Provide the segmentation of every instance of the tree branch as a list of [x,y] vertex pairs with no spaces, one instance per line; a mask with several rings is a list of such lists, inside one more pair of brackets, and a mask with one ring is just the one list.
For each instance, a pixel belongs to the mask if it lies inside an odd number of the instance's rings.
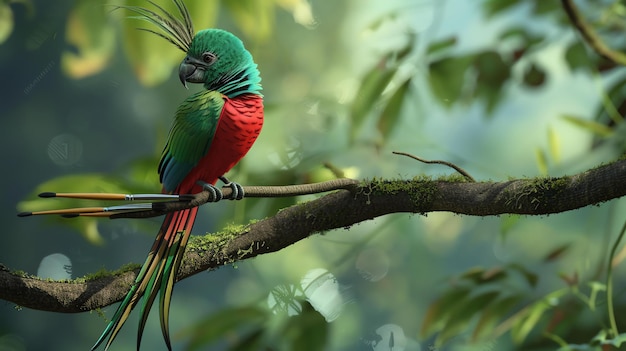
[[[436,211],[446,211],[461,214],[480,216],[506,214],[542,215],[567,211],[626,196],[626,160],[621,160],[576,175],[552,178],[517,179],[504,182],[465,182],[461,177],[436,179],[417,178],[412,180],[374,180],[366,182],[343,181],[349,190],[340,190],[311,201],[286,208],[274,216],[237,229],[212,235],[196,236],[190,242],[177,278],[182,279],[198,273],[237,261],[280,250],[313,234],[339,228],[345,228],[360,222],[388,214],[401,212],[421,214]],[[11,272],[0,264],[0,298],[25,307],[42,310],[73,313],[86,311],[106,306],[122,299],[135,279],[138,269],[93,277],[86,281],[82,279],[66,282],[47,281]],[[177,202],[176,206],[190,204]]]
[[613,50],[607,46],[604,42],[596,33],[592,27],[585,20],[572,0],[562,0],[562,5],[570,20],[588,45],[599,55],[616,64],[622,65],[626,65],[626,55],[618,51]]
[[[281,186],[244,186],[244,198],[258,198],[289,197],[314,194],[338,190],[355,190],[359,182],[355,180],[347,178],[342,178],[319,183]],[[114,214],[108,217],[112,219],[129,218],[147,218],[160,216],[167,213],[195,207],[211,202],[211,195],[207,190],[193,195],[191,200],[163,202],[157,202],[153,204],[153,210],[130,212],[123,212]],[[225,198],[229,198],[232,193],[232,188],[225,186],[220,190]]]

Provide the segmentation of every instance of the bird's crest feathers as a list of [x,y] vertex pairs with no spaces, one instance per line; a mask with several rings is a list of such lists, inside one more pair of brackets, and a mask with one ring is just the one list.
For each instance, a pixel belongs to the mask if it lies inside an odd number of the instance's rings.
[[176,6],[181,18],[175,16],[151,0],[147,1],[157,9],[153,10],[138,6],[127,6],[121,5],[116,8],[125,8],[139,15],[131,17],[146,21],[156,26],[160,31],[144,28],[137,28],[152,33],[170,42],[184,52],[188,51],[195,33],[190,15],[183,1],[181,0],[172,0]]

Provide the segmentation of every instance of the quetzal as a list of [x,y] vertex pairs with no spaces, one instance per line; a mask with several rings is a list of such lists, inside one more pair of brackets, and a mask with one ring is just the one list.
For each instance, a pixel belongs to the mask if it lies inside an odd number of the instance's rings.
[[[176,194],[191,194],[199,192],[208,185],[212,185],[242,159],[254,143],[261,130],[263,122],[263,107],[259,71],[251,55],[236,36],[226,31],[217,29],[205,29],[194,34],[193,26],[188,12],[182,0],[173,0],[181,14],[180,19],[148,0],[159,12],[141,7],[125,7],[156,26],[160,31],[147,30],[166,39],[185,52],[186,56],[179,67],[179,76],[182,83],[199,83],[204,85],[203,90],[190,96],[178,107],[158,169],[163,193]],[[96,349],[108,337],[105,350],[109,347],[134,308],[143,297],[136,349],[139,349],[144,327],[153,303],[159,293],[159,302],[161,327],[167,348],[171,350],[168,321],[170,304],[174,284],[197,213],[197,207],[167,214],[136,280],[92,350]]]

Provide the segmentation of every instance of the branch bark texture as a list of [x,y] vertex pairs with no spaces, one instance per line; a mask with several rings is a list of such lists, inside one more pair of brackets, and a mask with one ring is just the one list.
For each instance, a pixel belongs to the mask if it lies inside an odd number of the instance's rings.
[[[341,189],[314,200],[284,209],[274,216],[226,233],[194,237],[185,254],[185,258],[178,275],[179,280],[204,271],[237,261],[280,250],[313,234],[335,229],[345,228],[366,220],[393,213],[423,213],[439,211],[478,216],[508,214],[541,215],[564,212],[626,196],[626,160],[622,160],[575,175],[553,178],[516,179],[503,182],[466,182],[458,179],[433,179],[418,178],[410,180],[341,181]],[[33,309],[71,313],[87,311],[106,306],[122,299],[135,279],[138,269],[95,277],[86,281],[78,280],[67,282],[46,281],[10,272],[6,267],[0,265],[0,298]],[[163,211],[177,210],[189,203],[175,203]],[[264,187],[253,188],[262,192]]]

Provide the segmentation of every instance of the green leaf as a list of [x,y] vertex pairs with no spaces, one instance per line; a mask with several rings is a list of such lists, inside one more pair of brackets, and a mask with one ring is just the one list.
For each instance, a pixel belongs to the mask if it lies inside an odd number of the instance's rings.
[[519,343],[523,342],[531,331],[536,327],[544,313],[548,310],[552,309],[556,304],[558,300],[556,300],[568,292],[568,289],[562,289],[553,292],[547,295],[543,298],[527,307],[526,307],[525,312],[522,317],[515,322],[511,330],[511,335],[514,342]]
[[606,284],[602,282],[594,281],[589,281],[591,282],[587,282],[587,284],[592,290],[593,291],[606,291]]
[[115,29],[110,22],[109,9],[102,4],[96,5],[90,0],[82,0],[77,2],[68,17],[66,28],[66,40],[69,45],[73,47],[73,50],[65,50],[61,56],[61,66],[64,72],[70,77],[79,79],[93,75],[102,71],[109,63],[114,51],[115,45]]
[[524,73],[523,78],[523,83],[528,87],[532,88],[536,88],[541,87],[545,83],[546,77],[546,73],[540,67],[533,63],[528,68]]
[[352,131],[353,135],[362,124],[374,105],[380,98],[380,96],[391,80],[397,69],[385,67],[386,58],[384,58],[380,65],[374,67],[366,74],[361,83],[351,107],[350,117],[352,122]]
[[504,41],[508,39],[514,39],[521,40],[521,44],[517,44],[521,47],[520,50],[525,51],[531,47],[543,41],[545,37],[538,35],[533,34],[535,33],[530,33],[526,28],[522,27],[513,27],[506,30],[499,35],[500,41]]
[[[171,77],[173,68],[183,59],[184,53],[170,43],[152,33],[137,29],[142,28],[159,31],[149,23],[133,18],[135,14],[120,8],[119,12],[124,14],[122,20],[122,34],[124,51],[133,68],[133,70],[139,82],[145,86],[154,86],[162,83]],[[128,6],[146,6],[146,2],[139,0],[130,0],[125,4]],[[168,11],[178,11],[172,7],[173,3],[167,3],[161,4]]]
[[[253,326],[253,330],[259,330],[262,325],[270,316],[267,310],[259,307],[240,307],[234,308],[226,309],[205,318],[197,323],[192,327],[185,330],[180,334],[184,337],[189,338],[188,349],[189,351],[206,349],[208,344],[218,341],[228,333],[232,333],[240,328],[247,326]],[[254,341],[254,332],[249,334],[250,342]]]
[[561,7],[560,3],[556,1],[534,0],[535,4],[533,10],[534,14],[541,15],[548,15],[558,10],[558,11],[562,10]]
[[521,216],[519,215],[513,214],[510,214],[506,215],[502,215],[501,218],[500,233],[503,240],[504,236],[518,223],[521,218]]
[[432,43],[428,45],[427,51],[427,55],[430,55],[443,51],[452,47],[457,43],[457,38],[456,36],[452,36]]
[[568,65],[569,69],[573,72],[579,69],[587,69],[590,67],[589,63],[590,63],[588,55],[584,45],[581,41],[577,41],[568,47],[565,53],[565,59]]
[[[256,41],[267,41],[271,36],[275,20],[275,15],[274,11],[275,1],[241,0],[222,0],[221,2],[235,21],[237,25],[245,35]],[[202,3],[208,3],[207,1]]]
[[607,340],[608,340],[607,335],[608,337],[609,331],[605,329],[601,329],[591,340],[590,345],[598,346]]
[[626,342],[626,333],[622,333],[611,339],[606,340],[601,344],[605,345],[611,345],[618,348],[624,343]]
[[[128,190],[120,179],[99,174],[76,174],[55,178],[45,182],[37,186],[33,193],[29,196],[30,200],[24,200],[19,202],[17,206],[19,211],[31,212],[49,209],[84,207],[94,206],[94,202],[90,200],[43,198],[36,197],[38,193],[47,192],[96,192],[119,193],[128,193]],[[98,230],[97,224],[98,220],[92,217],[82,217],[69,220],[55,216],[49,216],[48,219],[71,227],[81,233],[86,240],[94,244],[103,244],[103,239]]]
[[[206,28],[215,27],[218,19],[220,1],[185,1],[185,3],[190,15],[196,31]],[[172,2],[171,0],[167,2]]]
[[6,41],[10,36],[13,30],[14,24],[13,12],[10,6],[9,7],[9,2],[3,1],[0,4],[0,44]]
[[485,51],[475,56],[474,63],[478,73],[478,82],[484,84],[493,84],[500,85],[510,77],[510,66],[503,59],[501,54],[492,50],[488,51]]
[[444,327],[447,320],[451,313],[457,306],[466,303],[466,297],[470,294],[471,290],[470,288],[461,286],[450,290],[430,305],[427,311],[420,331],[420,335],[425,338]]
[[607,126],[598,122],[585,119],[577,116],[569,115],[563,115],[562,118],[572,124],[579,127],[587,130],[596,135],[603,137],[610,137],[614,132]]
[[135,159],[121,168],[125,170],[124,174],[128,176],[129,182],[129,187],[132,187],[132,192],[140,192],[151,193],[157,191],[157,192],[161,189],[161,185],[159,181],[159,176],[156,170],[156,165],[158,165],[159,159],[155,157],[146,157]]
[[603,345],[609,345],[613,346],[618,349],[626,340],[626,334],[623,333],[618,335],[612,339],[607,339],[608,331],[603,329],[587,344],[569,344],[561,347],[557,351],[592,351],[613,350],[613,348],[604,348]]
[[623,113],[624,115],[626,104],[623,99],[626,98],[626,79],[621,79],[609,88],[608,94],[603,92],[602,97],[602,104],[599,106],[596,115],[596,120],[601,121],[602,116],[607,115],[611,123],[618,125],[624,121]]
[[458,304],[456,309],[450,312],[443,328],[437,338],[436,345],[442,345],[447,341],[464,331],[472,320],[476,315],[496,300],[500,293],[499,291],[490,291],[474,296],[468,299],[462,304]]
[[567,243],[559,246],[553,249],[544,257],[543,261],[546,262],[551,262],[556,260],[560,258],[564,253],[570,249],[571,245],[571,244]]
[[385,107],[379,117],[377,125],[377,128],[382,135],[384,140],[387,140],[396,126],[400,116],[400,112],[405,98],[408,94],[411,80],[407,79],[392,95],[387,102]]
[[431,90],[438,102],[444,106],[449,108],[461,98],[463,88],[465,84],[465,79],[466,73],[473,59],[473,55],[466,55],[464,56],[455,56],[444,58],[431,62],[429,66],[429,83]]
[[[172,44],[155,34],[137,29],[144,28],[159,31],[152,25],[144,21],[131,18],[136,14],[122,9],[116,12],[121,13],[122,29],[122,37],[124,41],[124,50],[140,83],[146,86],[155,86],[162,83],[170,78],[175,67],[179,65],[185,54]],[[186,3],[196,30],[214,25],[219,5],[218,1],[199,1]],[[175,3],[171,1],[162,1],[158,3],[168,12],[180,17]],[[125,6],[151,7],[145,0],[127,0]]]
[[505,316],[509,314],[512,308],[521,301],[523,300],[523,295],[512,295],[514,296],[509,296],[497,298],[494,302],[488,305],[483,311],[477,323],[472,336],[472,340],[476,341],[484,338],[488,338],[497,322]]
[[303,310],[301,314],[291,317],[286,326],[281,337],[290,341],[291,346],[291,350],[311,351],[324,350],[328,339],[328,324],[323,316],[312,307],[306,300],[302,305]]
[[547,134],[548,132],[548,148],[550,156],[555,162],[555,163],[559,163],[561,158],[560,142],[559,137],[557,133],[552,127],[548,127]]
[[509,265],[509,267],[521,273],[531,287],[536,287],[539,277],[534,273],[530,271],[526,268],[520,264],[514,263]]
[[459,278],[460,279],[469,281],[477,285],[493,282],[507,277],[508,273],[501,267],[494,267],[487,269],[480,267],[475,267],[469,269],[462,274]]
[[502,12],[507,10],[520,3],[516,0],[486,0],[483,4],[484,10],[487,16],[487,17],[491,17]]
[[592,281],[587,283],[591,290],[588,301],[591,310],[594,310],[596,307],[596,303],[597,297],[600,292],[602,292],[606,291],[607,287],[605,283],[594,281]]
[[545,153],[542,149],[538,148],[535,151],[536,160],[538,169],[540,174],[543,175],[547,175],[548,173],[548,162],[547,157]]
[[527,316],[517,323],[514,326],[511,330],[511,335],[515,343],[522,343],[531,331],[535,328],[544,312],[552,307],[543,300],[535,304],[530,308]]
[[275,0],[278,5],[284,8],[291,13],[293,17],[295,22],[305,27],[309,28],[313,28],[316,23],[313,13],[311,3],[307,0]]
[[0,44],[4,43],[10,36],[13,31],[15,23],[13,11],[10,5],[11,4],[19,3],[23,5],[27,12],[27,14],[31,19],[34,15],[35,9],[32,0],[0,0]]
[[255,351],[263,349],[262,345],[265,329],[262,327],[256,327],[251,331],[249,332],[239,340],[232,345],[228,350],[233,351]]
[[499,102],[502,94],[502,89],[505,82],[510,78],[511,72],[511,64],[503,60],[502,55],[494,51],[485,51],[475,56],[474,66],[477,71],[477,77],[474,95],[484,101],[487,113],[491,114]]

